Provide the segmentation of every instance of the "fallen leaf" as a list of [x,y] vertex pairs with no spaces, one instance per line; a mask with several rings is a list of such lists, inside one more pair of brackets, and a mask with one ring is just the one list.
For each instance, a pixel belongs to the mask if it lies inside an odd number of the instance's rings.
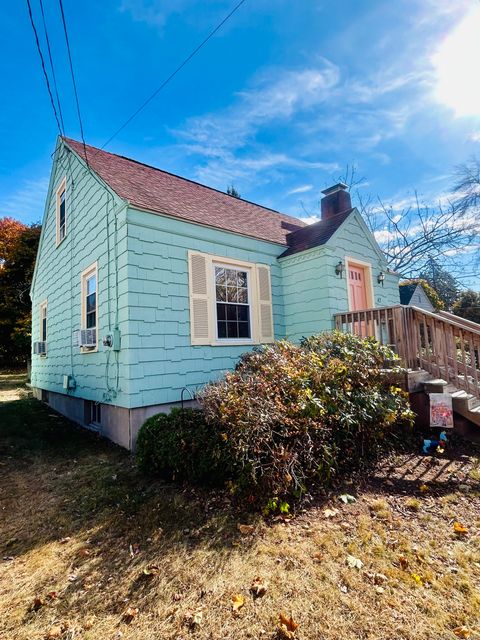
[[243,595],[239,594],[237,594],[232,597],[231,601],[233,610],[237,611],[244,606],[245,602]]
[[421,484],[419,488],[420,492],[426,492],[430,490],[429,486],[425,484]]
[[53,600],[57,598],[57,592],[53,591],[52,591],[48,593],[47,596],[50,600]]
[[313,557],[317,562],[319,562],[323,561],[325,556],[323,553],[319,552],[318,552],[314,554]]
[[299,625],[295,623],[292,617],[288,618],[281,612],[279,617],[280,623],[277,628],[278,636],[286,640],[290,640],[294,638],[295,632]]
[[126,624],[130,624],[134,618],[138,615],[139,609],[134,607],[130,607],[126,609],[122,615],[122,619]]
[[339,500],[340,500],[345,504],[353,503],[356,502],[356,498],[353,496],[349,494],[342,494],[339,496]]
[[465,526],[458,522],[455,522],[453,526],[454,530],[455,533],[459,535],[464,535],[468,534],[468,530]]
[[335,509],[326,508],[323,512],[325,518],[331,518],[335,516],[339,513],[339,510],[334,508]]
[[400,556],[399,559],[400,566],[402,570],[406,570],[407,569],[409,564],[408,559],[404,556]]
[[254,533],[255,528],[253,525],[249,525],[238,523],[237,524],[237,528],[242,535],[250,535]]
[[422,577],[417,574],[413,573],[412,572],[411,576],[418,585],[422,585],[423,583]]
[[62,627],[60,625],[56,625],[51,627],[48,631],[45,636],[46,640],[51,640],[56,639],[61,637],[63,633]]
[[363,562],[359,559],[351,555],[348,555],[346,560],[347,564],[350,568],[354,568],[361,569],[363,566]]
[[470,638],[471,634],[471,632],[467,627],[463,626],[458,626],[460,627],[457,627],[452,630],[455,635],[460,638],[466,639]]
[[201,625],[203,620],[203,612],[200,608],[196,610],[187,612],[184,619],[189,626],[193,628],[197,627]]
[[256,577],[253,581],[251,585],[250,590],[254,597],[261,597],[266,594],[267,588],[267,583],[259,577]]
[[35,611],[38,611],[44,604],[44,602],[39,596],[35,597],[32,605],[32,609]]
[[158,575],[160,572],[160,567],[156,565],[149,565],[143,570],[143,574],[150,577],[153,576]]

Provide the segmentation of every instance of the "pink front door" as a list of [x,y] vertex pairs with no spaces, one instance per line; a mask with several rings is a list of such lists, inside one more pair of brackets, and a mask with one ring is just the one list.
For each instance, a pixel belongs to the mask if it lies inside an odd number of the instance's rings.
[[357,266],[349,265],[348,268],[348,283],[350,294],[350,310],[353,311],[363,310],[367,308],[367,297],[366,288],[365,269]]

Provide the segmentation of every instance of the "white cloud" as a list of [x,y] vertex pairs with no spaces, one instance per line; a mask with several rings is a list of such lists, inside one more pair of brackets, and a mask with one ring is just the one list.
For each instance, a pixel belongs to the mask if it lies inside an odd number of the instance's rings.
[[[191,118],[187,120],[184,127],[173,132],[181,142],[181,149],[188,154],[199,155],[205,161],[196,168],[196,177],[211,184],[224,185],[226,179],[258,180],[259,173],[273,170],[281,167],[295,169],[333,171],[340,169],[338,164],[329,160],[324,161],[317,153],[313,160],[290,153],[266,151],[256,140],[257,133],[269,127],[283,124],[292,126],[297,115],[307,113],[325,102],[340,81],[339,67],[322,58],[316,66],[297,70],[269,69],[258,75],[249,89],[236,93],[233,104],[219,112]],[[250,153],[245,154],[246,147]]]
[[291,195],[300,193],[304,193],[312,190],[314,185],[310,184],[306,184],[294,188],[288,191],[286,195]]
[[180,13],[186,9],[188,5],[192,5],[192,0],[122,0],[118,8],[120,12],[130,15],[135,22],[145,23],[153,27],[160,28],[164,26],[171,15],[176,13]]
[[50,179],[46,176],[35,179],[24,180],[17,189],[6,196],[0,204],[1,215],[14,217],[25,222],[40,222],[43,216],[46,196]]
[[474,133],[473,131],[469,137],[470,140],[474,142],[480,143],[480,131],[475,131]]

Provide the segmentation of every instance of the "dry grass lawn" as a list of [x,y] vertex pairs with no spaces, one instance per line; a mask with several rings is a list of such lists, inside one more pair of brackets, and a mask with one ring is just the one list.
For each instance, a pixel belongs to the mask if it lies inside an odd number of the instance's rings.
[[[232,639],[288,637],[300,640],[399,640],[480,638],[480,463],[472,445],[457,443],[438,461],[414,454],[391,459],[362,483],[353,483],[293,518],[266,523],[235,511],[224,494],[173,486],[139,476],[128,453],[68,423],[34,400],[12,393],[21,381],[2,376],[5,400],[0,406],[0,639],[5,640],[31,640],[47,638],[94,640]],[[276,629],[281,611],[298,624],[297,630],[279,634]],[[250,589],[256,577],[267,590],[255,598]],[[345,504],[337,498],[342,491],[355,496],[357,501]],[[455,521],[466,527],[466,533],[454,533]],[[235,595],[240,606],[236,611],[231,602]]]

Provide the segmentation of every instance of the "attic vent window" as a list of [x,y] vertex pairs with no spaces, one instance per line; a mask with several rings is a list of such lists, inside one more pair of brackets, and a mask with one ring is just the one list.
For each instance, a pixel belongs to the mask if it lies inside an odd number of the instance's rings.
[[62,242],[66,235],[66,179],[64,178],[61,183],[57,191],[56,200],[56,238],[57,246]]

